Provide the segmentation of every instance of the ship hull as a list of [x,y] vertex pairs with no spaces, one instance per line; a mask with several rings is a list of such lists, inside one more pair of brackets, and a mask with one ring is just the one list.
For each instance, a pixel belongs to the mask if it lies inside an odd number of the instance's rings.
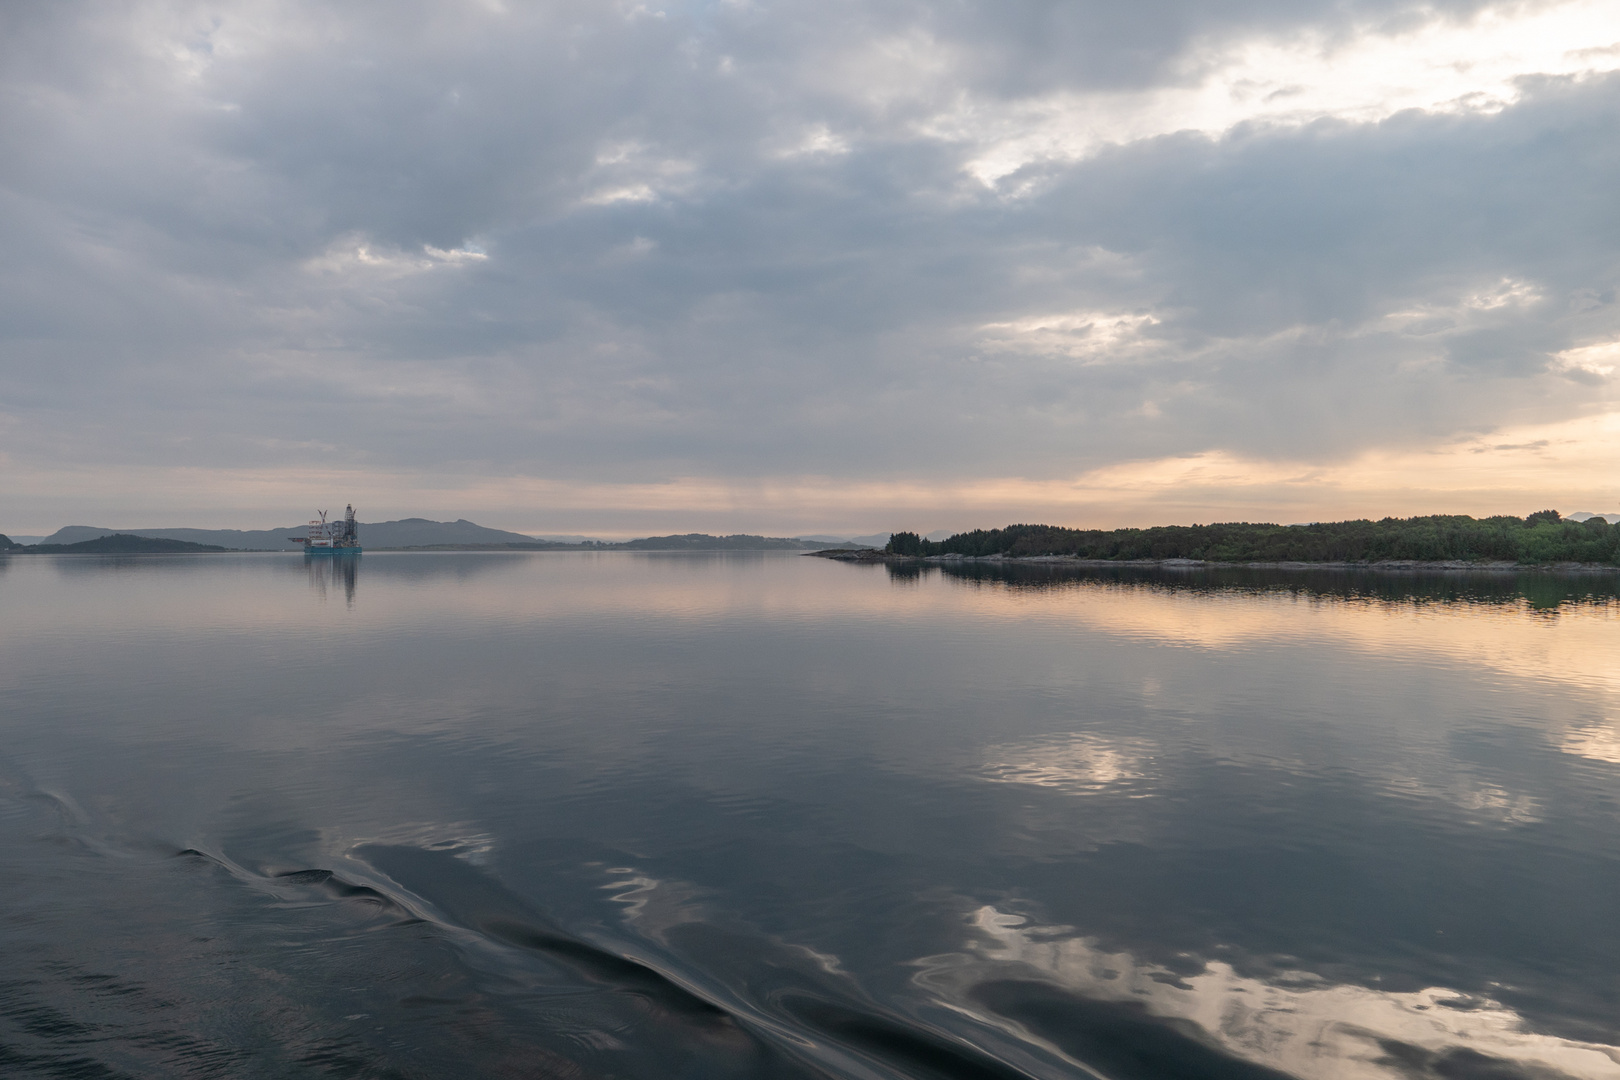
[[315,557],[339,557],[356,556],[362,554],[363,549],[359,546],[351,547],[322,547],[306,546],[305,555]]

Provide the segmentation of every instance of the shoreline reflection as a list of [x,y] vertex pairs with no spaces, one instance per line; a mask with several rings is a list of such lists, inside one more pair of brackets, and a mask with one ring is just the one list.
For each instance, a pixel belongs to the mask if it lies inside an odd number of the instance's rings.
[[1552,613],[1563,607],[1611,604],[1620,599],[1620,570],[1605,572],[1427,570],[1399,571],[1333,568],[1265,569],[1236,566],[1169,567],[1070,565],[1058,563],[964,563],[884,564],[892,583],[909,585],[935,576],[964,585],[1000,585],[1010,589],[1043,592],[1090,586],[1141,587],[1193,594],[1272,593],[1351,600],[1521,606]]

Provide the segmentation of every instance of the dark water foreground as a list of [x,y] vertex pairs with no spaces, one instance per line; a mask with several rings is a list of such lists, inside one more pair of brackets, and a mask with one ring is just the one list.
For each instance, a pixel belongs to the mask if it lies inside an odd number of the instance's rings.
[[790,556],[367,554],[355,567],[280,555],[0,560],[0,1077],[774,1077],[1443,1078],[1620,1077],[1620,607],[1613,578],[1055,572],[1043,567],[887,570]]

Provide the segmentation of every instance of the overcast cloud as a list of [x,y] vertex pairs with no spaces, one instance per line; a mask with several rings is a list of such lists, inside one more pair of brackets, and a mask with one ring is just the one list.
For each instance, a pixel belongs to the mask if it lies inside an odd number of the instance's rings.
[[1011,517],[1101,524],[1444,511],[1614,510],[1620,503],[1620,306],[1620,9],[1611,3],[1043,2],[346,3],[242,2],[0,4],[0,531],[47,532],[64,523],[266,527],[351,498],[372,518],[425,513],[532,531],[839,531],[996,525]]

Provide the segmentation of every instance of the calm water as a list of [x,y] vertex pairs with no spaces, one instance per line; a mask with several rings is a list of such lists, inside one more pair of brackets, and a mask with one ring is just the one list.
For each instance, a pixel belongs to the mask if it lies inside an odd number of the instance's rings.
[[1620,1077],[1620,609],[1614,578],[1517,578],[895,572],[791,556],[371,553],[344,569],[287,556],[0,559],[0,1076],[13,1077],[727,1077],[1487,1078]]

